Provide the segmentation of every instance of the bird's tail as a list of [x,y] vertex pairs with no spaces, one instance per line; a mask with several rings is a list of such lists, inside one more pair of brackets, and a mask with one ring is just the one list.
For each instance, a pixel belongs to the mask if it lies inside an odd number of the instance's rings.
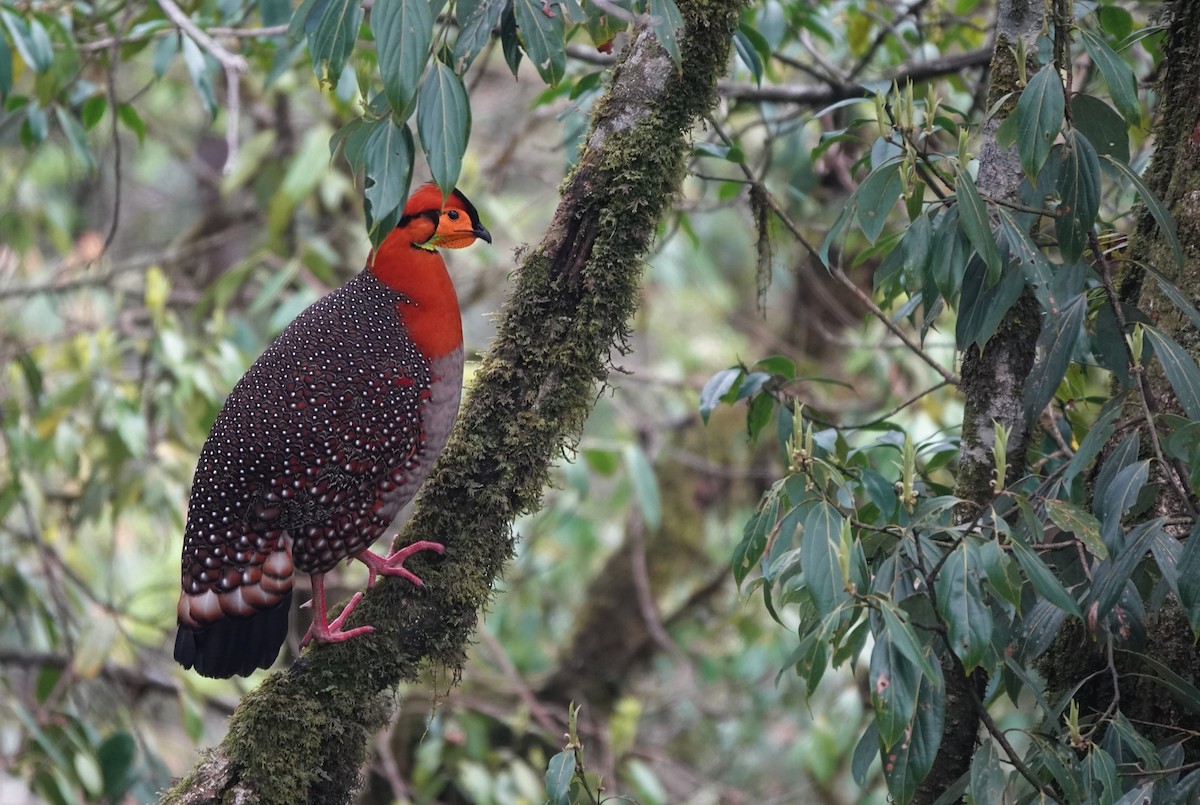
[[287,635],[293,579],[293,567],[290,552],[286,547],[268,554],[261,565],[252,565],[241,569],[230,567],[216,573],[217,582],[206,584],[185,574],[184,583],[177,609],[178,629],[173,657],[185,668],[193,668],[204,677],[228,678],[234,675],[246,676],[260,668],[268,668],[273,664]]

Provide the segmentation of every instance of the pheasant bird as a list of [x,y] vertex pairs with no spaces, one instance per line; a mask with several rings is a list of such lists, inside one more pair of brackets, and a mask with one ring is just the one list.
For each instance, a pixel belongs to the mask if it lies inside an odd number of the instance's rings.
[[477,239],[492,242],[473,205],[456,189],[447,199],[430,183],[414,191],[395,230],[388,235],[359,275],[300,314],[249,369],[227,397],[201,453],[191,493],[184,540],[175,660],[205,676],[223,679],[272,665],[286,636],[295,569],[311,574],[314,622],[308,636],[320,643],[338,642],[372,630],[369,625],[343,631],[342,624],[363,595],[357,592],[338,618],[330,622],[325,601],[324,574],[345,558],[359,559],[369,567],[369,587],[379,575],[399,575],[420,586],[421,581],[402,566],[405,559],[420,550],[444,550],[438,542],[420,541],[385,557],[369,550],[425,479],[446,442],[459,408],[463,368],[462,327],[457,297],[438,248],[465,248]]

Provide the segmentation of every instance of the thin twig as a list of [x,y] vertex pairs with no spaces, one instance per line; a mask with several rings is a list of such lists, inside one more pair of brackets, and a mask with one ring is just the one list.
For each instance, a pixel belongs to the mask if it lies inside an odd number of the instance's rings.
[[225,72],[227,89],[226,130],[227,155],[222,171],[225,176],[232,172],[239,150],[238,125],[240,107],[240,75],[248,70],[248,62],[243,56],[230,52],[208,34],[201,30],[173,0],[157,0],[158,4],[170,20],[185,34],[216,59]]
[[[1139,399],[1155,455],[1176,494],[1191,516],[1196,517],[1197,511],[1177,472],[1176,466],[1166,457],[1162,448],[1150,405],[1150,395],[1144,375],[1143,368],[1135,363],[1128,341],[1123,336],[1120,341],[1124,349],[1127,361],[1131,368],[1131,374],[1135,377],[1139,393]],[[1124,335],[1127,331],[1127,321],[1112,283],[1110,262],[1105,255],[1093,228],[1089,232],[1089,244],[1101,269],[1100,273],[1106,297],[1113,312],[1120,332]]]

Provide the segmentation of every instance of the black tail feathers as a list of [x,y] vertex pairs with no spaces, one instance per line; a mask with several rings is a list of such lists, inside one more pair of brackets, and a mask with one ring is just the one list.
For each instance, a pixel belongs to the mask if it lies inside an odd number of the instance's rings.
[[197,630],[179,623],[173,657],[186,669],[194,668],[202,676],[213,678],[228,678],[236,675],[247,676],[257,669],[270,667],[276,659],[287,634],[291,595],[290,590],[275,607],[257,613],[249,618],[225,618],[210,626]]

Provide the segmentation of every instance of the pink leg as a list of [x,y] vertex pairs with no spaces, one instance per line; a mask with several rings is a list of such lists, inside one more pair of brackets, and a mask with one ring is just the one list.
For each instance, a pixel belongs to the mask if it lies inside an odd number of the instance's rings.
[[424,585],[421,579],[411,572],[403,567],[403,562],[413,554],[423,550],[433,550],[441,554],[445,549],[442,544],[430,541],[417,541],[384,557],[366,549],[350,558],[361,561],[368,566],[369,571],[368,588],[372,588],[375,584],[377,575],[394,576],[402,577],[419,587]]
[[302,646],[315,639],[316,643],[335,643],[344,641],[360,635],[373,632],[374,628],[370,624],[343,631],[341,627],[363,597],[363,592],[356,592],[340,613],[331,623],[328,618],[324,587],[324,574],[312,574],[313,597],[312,602],[314,621],[302,641]]

